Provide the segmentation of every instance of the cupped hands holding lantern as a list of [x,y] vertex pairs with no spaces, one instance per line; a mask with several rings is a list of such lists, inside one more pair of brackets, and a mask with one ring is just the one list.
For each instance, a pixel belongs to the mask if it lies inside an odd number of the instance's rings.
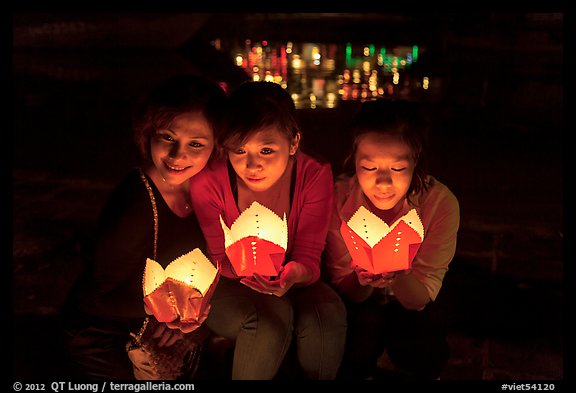
[[330,163],[314,154],[309,154],[299,149],[301,134],[294,102],[288,92],[277,82],[251,81],[240,85],[230,93],[219,142],[225,155],[218,160],[213,160],[190,184],[193,206],[206,239],[208,253],[212,261],[219,261],[222,265],[222,277],[212,299],[212,308],[205,324],[214,332],[235,341],[231,379],[269,380],[274,378],[290,347],[296,346],[297,360],[294,371],[308,379],[335,379],[344,347],[346,325],[344,304],[336,292],[326,283],[319,279],[321,271],[321,258],[329,222],[333,191],[333,177]]
[[286,215],[281,218],[268,208],[255,201],[248,208],[244,210],[229,229],[221,216],[220,220],[225,239],[226,253],[236,275],[243,278],[239,281],[257,292],[282,297],[293,285],[309,283],[314,275],[307,266],[296,261],[290,261],[282,265],[286,254],[288,229]]
[[[143,363],[149,359],[142,348],[158,341],[148,342],[150,336],[158,336],[160,346],[169,346],[155,364],[168,372],[161,375],[172,380],[176,372],[172,366],[189,357],[184,357],[190,348],[196,348],[192,335],[201,339],[202,334],[182,334],[196,325],[185,325],[181,317],[167,317],[160,321],[145,312],[142,299],[142,271],[147,258],[151,257],[159,263],[158,281],[164,278],[163,268],[171,261],[197,247],[205,250],[205,240],[195,212],[191,207],[194,196],[188,193],[190,179],[198,175],[209,162],[214,152],[226,101],[226,93],[217,81],[198,75],[174,75],[154,87],[133,109],[133,137],[141,157],[140,163],[126,174],[106,199],[85,256],[89,266],[73,285],[63,306],[62,319],[66,334],[65,346],[70,365],[71,378],[81,380],[130,380],[146,376],[157,376],[155,372],[143,371]],[[155,305],[159,305],[165,292],[163,286],[153,296]],[[117,144],[116,138],[110,138],[110,147]],[[178,290],[178,299],[183,298],[184,291]],[[170,311],[171,307],[168,302],[166,309]],[[147,305],[150,311],[156,308]]]
[[[158,326],[151,337],[158,340],[156,344],[160,347],[168,347],[183,339],[185,334],[193,331],[200,327],[208,315],[207,310],[197,322],[183,322],[176,320],[172,322],[158,323]],[[153,317],[153,312],[144,304],[145,313]]]
[[[201,325],[191,324],[195,326],[188,326],[179,322],[167,322],[165,323],[159,323],[157,327],[152,336],[155,339],[157,339],[157,345],[160,347],[168,347],[181,340],[184,338],[184,334],[189,333]],[[145,304],[144,306],[145,311],[148,315],[153,316],[152,312]]]
[[365,286],[371,286],[375,288],[385,288],[391,286],[394,282],[397,276],[401,272],[395,271],[375,274],[368,271],[358,266],[357,265],[354,269],[358,278],[360,285]]
[[378,373],[379,358],[384,352],[394,367],[413,380],[436,380],[449,358],[450,349],[446,337],[446,309],[435,302],[455,253],[460,217],[459,201],[448,187],[426,171],[426,142],[431,134],[428,109],[417,102],[384,98],[364,102],[351,122],[352,143],[344,171],[335,182],[334,189],[335,206],[326,242],[324,263],[332,284],[348,301],[347,348],[339,372],[343,379],[369,380]]
[[207,317],[210,309],[209,301],[219,278],[219,267],[215,267],[204,255],[200,249],[197,248],[171,262],[164,270],[155,260],[147,259],[143,280],[144,304],[146,313],[153,316],[162,323],[155,333],[153,337],[161,337],[159,344],[163,343],[168,346],[182,338],[182,333],[189,333],[200,327]]
[[245,277],[240,280],[240,282],[258,292],[266,294],[273,295],[280,297],[284,295],[291,287],[300,283],[304,283],[309,281],[311,277],[311,273],[306,266],[295,261],[291,261],[281,267],[277,276],[273,277],[264,276],[257,273],[250,277]]

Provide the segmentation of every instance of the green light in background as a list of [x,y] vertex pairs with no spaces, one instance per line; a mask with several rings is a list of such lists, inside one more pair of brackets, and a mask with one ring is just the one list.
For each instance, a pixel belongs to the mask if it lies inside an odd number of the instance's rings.
[[413,45],[412,50],[412,62],[416,62],[418,59],[418,51],[419,49],[417,45]]
[[369,47],[369,54],[370,56],[374,56],[375,52],[375,46],[374,44],[370,44]]
[[348,69],[351,65],[352,53],[352,47],[351,43],[347,43],[346,46],[346,51],[345,60],[346,66]]

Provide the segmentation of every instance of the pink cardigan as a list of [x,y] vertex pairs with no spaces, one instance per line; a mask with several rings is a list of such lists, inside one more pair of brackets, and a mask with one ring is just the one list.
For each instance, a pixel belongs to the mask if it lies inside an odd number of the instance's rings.
[[[308,285],[318,280],[320,275],[320,261],[325,244],[333,201],[333,178],[330,164],[321,162],[299,150],[296,154],[296,175],[288,221],[288,244],[285,262],[293,260],[306,265],[314,275]],[[230,227],[240,214],[230,183],[227,160],[212,160],[202,171],[191,179],[190,188],[192,204],[205,237],[209,256],[213,263],[222,262],[222,275],[231,278],[237,278],[225,253],[225,240],[219,219],[220,213],[226,225]]]

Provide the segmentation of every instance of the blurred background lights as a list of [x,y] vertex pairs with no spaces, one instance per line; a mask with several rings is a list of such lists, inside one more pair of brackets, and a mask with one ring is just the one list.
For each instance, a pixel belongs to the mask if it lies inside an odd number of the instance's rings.
[[340,101],[353,100],[367,100],[382,97],[408,97],[423,89],[428,90],[430,86],[428,78],[417,74],[418,70],[414,65],[418,59],[421,50],[418,45],[387,47],[372,43],[360,44],[348,42],[344,44],[326,43],[257,41],[246,39],[236,44],[218,40],[214,40],[214,45],[228,51],[234,64],[247,72],[254,81],[270,81],[279,84],[289,91],[298,108],[335,108]]

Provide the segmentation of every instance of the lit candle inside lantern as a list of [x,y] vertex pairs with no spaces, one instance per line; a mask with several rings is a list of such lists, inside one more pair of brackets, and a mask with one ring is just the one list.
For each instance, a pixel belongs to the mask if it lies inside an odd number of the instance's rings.
[[185,323],[194,322],[201,323],[200,318],[206,316],[209,309],[209,301],[219,277],[220,269],[214,266],[202,252],[197,248],[173,261],[164,269],[158,262],[148,258],[144,272],[143,283],[144,301],[159,322],[171,322],[177,320]]
[[423,225],[415,209],[412,209],[389,226],[382,220],[362,205],[347,222],[342,222],[340,230],[347,247],[352,258],[352,264],[375,274],[408,269],[412,262],[424,238],[424,230]]
[[287,236],[288,232],[286,214],[281,218],[271,210],[257,202],[253,202],[235,221],[229,229],[220,215],[221,225],[224,233],[226,253],[235,271],[238,276],[252,276],[255,272],[265,276],[276,276],[282,264],[287,246]]

